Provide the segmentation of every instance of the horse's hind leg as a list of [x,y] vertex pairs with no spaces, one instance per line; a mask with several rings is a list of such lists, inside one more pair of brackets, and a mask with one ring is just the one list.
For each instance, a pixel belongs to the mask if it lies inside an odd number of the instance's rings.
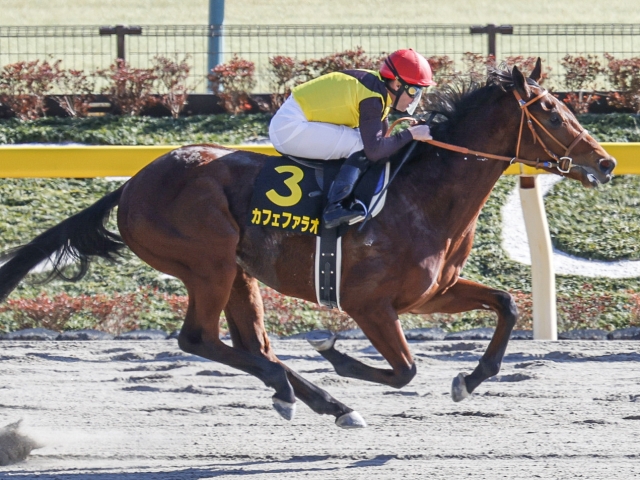
[[446,293],[433,299],[422,309],[415,310],[411,313],[457,313],[479,309],[496,311],[498,320],[495,332],[484,354],[481,358],[478,365],[470,375],[459,374],[454,380],[452,386],[452,399],[457,402],[467,397],[485,380],[499,372],[512,330],[517,320],[517,307],[511,295],[506,292],[498,290],[464,279],[459,279]]
[[[274,406],[283,417],[290,419],[294,412],[295,395],[284,368],[280,364],[246,351],[228,346],[219,339],[220,315],[229,298],[236,275],[236,252],[239,239],[239,227],[230,210],[224,183],[231,182],[232,176],[223,163],[207,162],[213,159],[195,151],[186,159],[180,159],[181,152],[168,155],[132,179],[123,192],[118,212],[118,226],[124,240],[134,253],[154,268],[178,278],[185,284],[189,297],[187,314],[178,339],[179,346],[185,351],[238,369],[256,377],[274,390]],[[193,166],[199,161],[203,161],[199,167]]]
[[274,407],[280,415],[289,420],[293,417],[295,410],[295,398],[293,389],[287,378],[286,370],[278,363],[269,360],[263,356],[256,355],[244,349],[234,348],[227,345],[219,339],[219,324],[221,311],[227,301],[235,273],[232,271],[221,274],[225,277],[223,281],[216,281],[200,278],[185,281],[189,295],[189,303],[186,318],[178,339],[180,348],[187,352],[233,367],[257,377],[266,385],[276,390],[273,396]]
[[332,364],[339,375],[387,385],[396,388],[401,388],[410,382],[416,374],[416,367],[412,357],[396,312],[389,306],[370,303],[365,307],[358,309],[350,309],[349,312],[353,318],[373,345],[387,361],[392,366],[391,370],[378,368],[367,365],[335,349],[335,336],[331,334],[323,339],[320,334],[314,339],[310,337],[309,342],[320,354]]
[[[263,322],[263,305],[257,280],[239,268],[228,301],[224,310],[234,347],[263,357],[273,362],[280,362],[271,347]],[[359,414],[335,399],[325,391],[308,381],[285,365],[281,363],[294,390],[296,397],[301,400],[317,413],[321,414],[332,415],[336,418],[336,424],[344,428],[364,427],[366,424]]]

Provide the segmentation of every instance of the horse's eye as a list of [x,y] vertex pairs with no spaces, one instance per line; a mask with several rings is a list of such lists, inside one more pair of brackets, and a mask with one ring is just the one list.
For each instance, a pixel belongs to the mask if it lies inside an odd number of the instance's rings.
[[561,125],[562,123],[562,119],[559,114],[555,113],[553,113],[550,118],[549,120],[552,126],[556,127]]

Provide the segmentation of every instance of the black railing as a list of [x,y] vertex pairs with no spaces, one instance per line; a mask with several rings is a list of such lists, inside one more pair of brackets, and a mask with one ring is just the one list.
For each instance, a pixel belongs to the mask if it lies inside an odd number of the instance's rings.
[[[211,36],[221,37],[223,58],[228,59],[234,54],[255,63],[258,82],[256,91],[266,92],[270,90],[268,68],[268,58],[277,55],[286,55],[301,59],[314,58],[361,46],[370,56],[388,53],[400,48],[412,47],[426,56],[447,55],[455,62],[457,69],[461,69],[463,56],[467,52],[486,55],[489,48],[494,48],[498,60],[510,56],[541,56],[550,69],[550,83],[561,88],[563,72],[561,61],[565,55],[597,55],[604,65],[604,52],[620,58],[640,56],[640,25],[622,25],[528,25],[496,26],[493,30],[487,26],[457,25],[359,25],[345,26],[323,25],[266,25],[260,26],[228,25],[221,28],[206,26],[167,26],[141,25],[141,34],[126,37],[126,52],[118,50],[117,35],[100,35],[100,26],[12,27],[0,27],[0,65],[26,60],[45,59],[61,59],[63,67],[92,71],[98,68],[107,68],[122,52],[131,64],[137,67],[147,67],[154,56],[189,57],[193,81],[198,84],[197,91],[205,91],[208,60],[208,46]],[[601,87],[606,88],[606,79],[600,78]]]

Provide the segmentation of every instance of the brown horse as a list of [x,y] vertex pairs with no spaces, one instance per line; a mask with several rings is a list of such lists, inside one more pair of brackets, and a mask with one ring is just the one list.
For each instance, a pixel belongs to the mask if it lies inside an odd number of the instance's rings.
[[[392,369],[374,368],[335,350],[335,337],[318,335],[309,340],[334,367],[338,374],[399,388],[411,382],[417,370],[397,315],[404,313],[463,312],[480,308],[496,312],[498,328],[473,373],[455,377],[452,388],[453,401],[460,401],[476,389],[481,382],[498,373],[518,311],[510,294],[459,277],[469,254],[478,214],[509,162],[491,159],[491,155],[521,158],[533,162],[549,160],[544,169],[578,180],[588,187],[609,181],[616,162],[582,128],[566,106],[539,87],[540,62],[527,80],[518,69],[491,71],[487,85],[437,93],[432,105],[446,118],[433,126],[434,138],[488,155],[467,155],[420,143],[389,189],[385,209],[361,230],[351,229],[342,242],[341,307],[352,317]],[[315,238],[248,224],[249,208],[254,182],[266,158],[259,154],[231,150],[215,145],[182,147],[154,161],[118,189],[8,255],[8,260],[0,269],[0,298],[5,298],[34,266],[53,255],[62,266],[69,255],[81,261],[80,275],[94,256],[110,258],[125,244],[151,267],[184,281],[189,297],[188,309],[178,342],[182,350],[234,367],[257,377],[274,391],[274,407],[287,420],[293,417],[296,396],[318,413],[333,415],[341,428],[366,426],[360,415],[284,365],[273,352],[263,323],[263,309],[258,280],[286,295],[316,302],[314,279]],[[105,230],[104,223],[116,205],[120,236]],[[225,312],[233,347],[219,339],[220,315]]]

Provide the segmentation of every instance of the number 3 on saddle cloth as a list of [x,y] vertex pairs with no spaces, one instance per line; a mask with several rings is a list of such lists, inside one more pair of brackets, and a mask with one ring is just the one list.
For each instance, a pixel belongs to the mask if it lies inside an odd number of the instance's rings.
[[[274,228],[291,232],[316,236],[315,277],[315,286],[318,303],[327,307],[340,309],[340,305],[341,239],[349,227],[364,220],[365,214],[352,220],[350,224],[331,229],[323,228],[322,213],[326,204],[327,193],[332,182],[344,160],[312,160],[283,156],[269,158],[258,175],[255,184],[248,221],[249,225]],[[390,162],[372,164],[359,181],[354,191],[354,197],[368,209],[375,205],[375,210],[370,213],[372,217],[378,214],[384,206],[386,194],[383,190],[390,177]],[[382,198],[377,199],[382,191]]]

